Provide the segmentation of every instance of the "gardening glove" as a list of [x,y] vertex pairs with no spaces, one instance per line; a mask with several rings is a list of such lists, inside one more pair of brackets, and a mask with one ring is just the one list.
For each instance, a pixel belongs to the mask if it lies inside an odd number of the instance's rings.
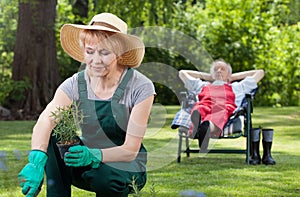
[[42,151],[38,150],[33,150],[28,154],[28,159],[29,163],[24,167],[18,175],[18,179],[22,188],[22,193],[28,197],[32,197],[37,196],[40,190],[41,185],[43,181],[44,175],[44,168],[46,164],[48,157],[46,153]]
[[68,151],[65,155],[64,160],[67,166],[78,167],[82,166],[86,166],[91,165],[93,169],[94,168],[98,168],[102,160],[102,153],[100,149],[91,149],[85,146],[77,145],[76,146],[70,147]]

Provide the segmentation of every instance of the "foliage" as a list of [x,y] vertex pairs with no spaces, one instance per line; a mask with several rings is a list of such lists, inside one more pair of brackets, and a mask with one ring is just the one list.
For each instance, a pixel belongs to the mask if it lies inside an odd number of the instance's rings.
[[257,65],[264,65],[266,73],[264,81],[260,86],[261,92],[265,92],[261,96],[261,101],[264,103],[268,103],[274,106],[282,106],[295,105],[299,106],[300,102],[300,48],[298,43],[300,42],[300,23],[290,26],[284,25],[277,27],[271,28],[268,38],[270,40],[269,45],[269,50],[265,50],[264,53],[260,54],[257,60]]
[[22,83],[23,85],[26,83],[25,81],[21,82],[13,82],[11,79],[11,66],[13,59],[13,49],[15,41],[16,30],[17,26],[18,6],[17,1],[0,0],[0,5],[0,84],[1,82],[0,91],[0,105],[5,104],[6,99],[12,91],[18,89]]
[[[280,108],[264,107],[254,107],[253,122],[255,127],[260,125],[274,129],[274,141],[272,145],[272,155],[277,164],[273,166],[258,165],[256,166],[249,166],[245,164],[245,155],[241,154],[211,154],[205,155],[191,154],[189,158],[182,154],[182,161],[179,165],[176,162],[178,135],[178,131],[170,129],[170,123],[180,106],[167,106],[168,116],[169,117],[163,127],[152,136],[146,136],[144,140],[144,144],[150,156],[152,151],[158,150],[161,156],[160,159],[154,162],[151,157],[148,158],[148,167],[163,161],[169,155],[164,154],[163,148],[174,139],[175,145],[172,150],[172,161],[158,169],[147,172],[147,182],[144,188],[140,192],[143,197],[157,196],[158,197],[172,197],[177,196],[183,190],[189,189],[205,193],[208,196],[237,196],[244,197],[253,196],[299,196],[300,169],[299,171],[300,161],[299,147],[300,145],[300,118],[299,107],[284,107]],[[30,149],[30,140],[31,134],[35,121],[0,121],[0,136],[1,140],[0,149],[0,185],[1,197],[22,196],[21,189],[17,180],[17,175],[27,162],[27,155]],[[230,146],[239,147],[245,145],[245,138],[219,140],[215,146]],[[72,196],[81,197],[95,197],[94,193],[72,187]],[[45,192],[46,184],[45,182],[38,197],[46,197]],[[198,145],[196,139],[190,146]],[[152,128],[148,128],[147,133],[151,132]],[[262,146],[260,147],[261,154],[263,153]],[[155,186],[155,192],[152,191]]]
[[259,85],[260,89],[265,94],[258,94],[258,105],[299,105],[299,99],[300,95],[299,88],[299,52],[300,48],[297,44],[299,39],[299,29],[298,25],[291,26],[285,25],[281,25],[281,16],[288,12],[288,1],[284,0],[274,1],[263,1],[259,0],[249,1],[238,0],[228,1],[215,0],[206,2],[205,8],[201,5],[187,7],[185,13],[181,9],[177,9],[177,15],[181,18],[185,18],[186,20],[180,20],[181,25],[175,23],[174,27],[178,26],[188,32],[196,32],[194,34],[204,47],[214,59],[220,58],[224,59],[232,65],[234,72],[255,69],[264,69],[266,73],[265,77]]
[[288,4],[289,10],[288,12],[283,14],[280,16],[282,23],[291,25],[295,24],[300,21],[300,1],[298,0],[290,0]]
[[70,4],[69,0],[58,0],[57,8],[56,25],[56,37],[57,43],[56,41],[57,55],[58,65],[60,75],[62,79],[66,79],[66,78],[71,76],[73,73],[77,72],[80,65],[80,63],[74,60],[66,53],[63,50],[60,43],[60,30],[63,25],[67,23],[74,23],[76,17],[72,12],[72,4]]
[[13,50],[15,39],[16,31],[17,29],[18,3],[17,1],[1,0],[0,3],[0,54],[4,53],[2,52],[11,53]]
[[30,82],[28,78],[26,78],[23,80],[19,81],[15,81],[10,78],[12,77],[8,75],[4,75],[0,74],[0,80],[1,84],[0,89],[0,105],[4,105],[6,104],[6,100],[8,97],[9,96],[16,101],[20,102],[25,99],[24,92],[31,87],[30,84]]
[[15,41],[15,38],[17,26],[18,6],[17,2],[15,1],[2,0],[0,3],[0,63],[1,73],[4,75],[8,74],[11,72],[7,72],[11,69],[11,65],[13,57],[13,49]]
[[72,104],[72,105],[64,107],[58,107],[56,111],[52,112],[52,116],[56,124],[57,124],[53,131],[52,135],[56,137],[61,144],[72,144],[81,135],[80,132],[80,123],[82,123],[83,119],[83,114],[78,108],[77,104]]
[[[260,90],[265,94],[258,94],[258,105],[280,106],[293,105],[300,105],[299,76],[299,28],[299,12],[300,4],[298,0],[273,0],[269,1],[261,0],[246,1],[240,0],[224,1],[220,0],[204,1],[176,1],[172,0],[160,1],[127,1],[123,0],[115,1],[104,0],[102,1],[88,0],[88,17],[79,16],[73,7],[77,0],[57,0],[56,37],[57,57],[62,81],[79,70],[81,65],[66,54],[61,48],[59,34],[61,26],[66,23],[88,23],[92,16],[101,12],[111,12],[119,16],[128,23],[130,33],[137,34],[136,29],[146,27],[157,26],[179,31],[197,40],[213,59],[222,58],[231,63],[234,71],[262,68],[266,71],[266,75],[260,84]],[[0,4],[0,65],[2,76],[10,75],[17,24],[18,1],[2,0]],[[143,64],[153,62],[169,65],[177,70],[184,69],[199,69],[198,65],[188,59],[170,46],[163,48],[159,46],[147,47]],[[179,91],[183,89],[182,83],[177,81],[170,85],[171,77],[166,77],[158,82],[154,82],[158,94],[154,101],[163,104],[178,104],[177,96]],[[195,46],[189,46],[186,51],[193,52]],[[3,95],[7,95],[7,90],[0,96],[3,101]],[[180,40],[179,36],[175,39]],[[13,83],[5,83],[5,85]]]

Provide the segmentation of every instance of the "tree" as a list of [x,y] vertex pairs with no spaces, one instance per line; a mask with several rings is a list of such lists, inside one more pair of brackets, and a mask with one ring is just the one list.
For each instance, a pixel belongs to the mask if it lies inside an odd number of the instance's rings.
[[16,42],[14,52],[12,75],[13,80],[18,81],[26,79],[29,79],[30,88],[24,91],[25,99],[21,102],[14,99],[11,99],[10,103],[13,110],[22,109],[27,114],[36,114],[40,113],[48,102],[50,101],[59,82],[59,78],[57,66],[56,51],[55,27],[56,7],[56,0],[21,0],[19,3],[18,28],[17,26]]
[[265,69],[265,76],[259,85],[259,92],[256,96],[255,105],[267,105],[278,106],[299,105],[300,99],[300,93],[299,89],[300,85],[299,58],[299,23],[291,26],[287,24],[282,23],[284,14],[288,13],[288,1],[284,0],[273,0],[269,1],[261,0],[255,0],[249,1],[237,0],[227,1],[216,0],[207,2],[204,9],[202,5],[187,6],[186,10],[179,8],[175,13],[177,17],[183,20],[174,21],[174,27],[182,28],[186,32],[191,35],[195,36],[214,59],[222,58],[231,63],[234,72],[253,69]]

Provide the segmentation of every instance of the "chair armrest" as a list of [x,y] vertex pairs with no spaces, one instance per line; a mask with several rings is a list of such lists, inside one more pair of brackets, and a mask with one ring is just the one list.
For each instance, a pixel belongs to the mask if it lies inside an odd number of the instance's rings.
[[246,108],[251,110],[248,112],[252,113],[253,111],[253,107],[252,100],[254,99],[254,95],[250,93],[246,94],[245,96],[247,104],[248,105],[250,105],[249,108]]
[[183,108],[187,108],[188,106],[188,96],[187,92],[183,91],[181,92],[180,92],[181,106]]

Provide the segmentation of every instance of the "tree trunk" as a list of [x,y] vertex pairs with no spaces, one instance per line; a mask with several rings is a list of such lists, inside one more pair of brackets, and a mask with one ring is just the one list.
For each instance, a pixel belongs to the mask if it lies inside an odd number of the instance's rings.
[[57,66],[56,51],[55,26],[56,8],[56,0],[24,0],[19,2],[19,13],[18,26],[16,38],[16,43],[14,51],[14,56],[12,74],[12,79],[18,81],[28,78],[30,81],[31,88],[24,92],[25,99],[20,102],[15,100],[11,102],[12,109],[22,109],[23,113],[36,115],[39,114],[50,101],[52,98],[59,82],[59,78]]
[[[74,15],[77,15],[81,17],[86,17],[84,18],[88,17],[88,0],[76,0],[72,6],[73,8],[72,10]],[[75,21],[76,23],[78,22],[76,21]]]

